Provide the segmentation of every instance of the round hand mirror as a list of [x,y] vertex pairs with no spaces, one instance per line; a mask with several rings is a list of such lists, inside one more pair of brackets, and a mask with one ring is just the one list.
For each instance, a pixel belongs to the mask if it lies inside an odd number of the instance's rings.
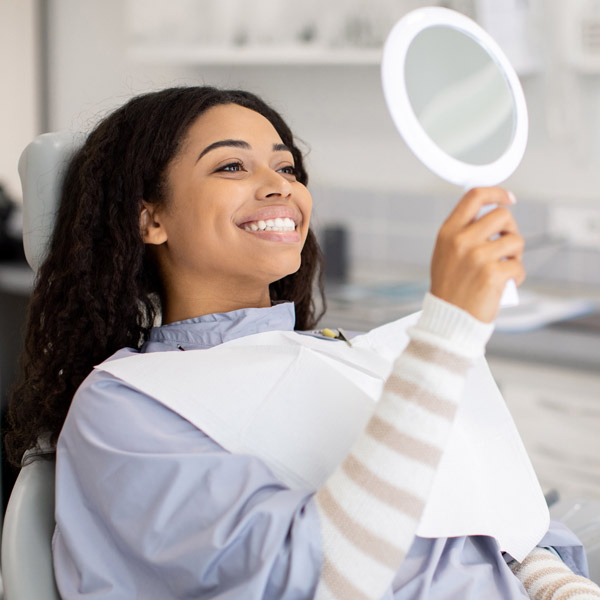
[[[429,169],[446,180],[466,188],[497,185],[511,175],[521,161],[527,143],[528,119],[525,98],[516,73],[497,43],[476,23],[460,13],[445,8],[429,7],[410,12],[395,25],[385,43],[382,62],[382,80],[385,99],[395,125],[411,150]],[[506,289],[503,304],[516,303],[516,287],[512,281],[513,291]]]

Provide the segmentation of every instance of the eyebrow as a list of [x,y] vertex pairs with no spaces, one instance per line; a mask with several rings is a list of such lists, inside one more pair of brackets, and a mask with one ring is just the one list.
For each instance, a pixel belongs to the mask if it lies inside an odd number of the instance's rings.
[[[247,149],[251,149],[250,144],[243,140],[227,139],[214,142],[205,148],[198,157],[197,161],[198,161],[209,152],[220,147],[231,147]],[[280,143],[273,143],[272,149],[274,152],[285,151],[291,152],[290,148],[286,144]]]

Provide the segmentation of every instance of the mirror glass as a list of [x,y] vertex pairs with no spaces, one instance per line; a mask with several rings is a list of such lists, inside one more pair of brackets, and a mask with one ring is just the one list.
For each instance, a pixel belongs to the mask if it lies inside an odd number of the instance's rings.
[[439,148],[457,160],[476,165],[484,165],[498,160],[509,148],[515,129],[515,110],[512,92],[500,67],[487,51],[472,37],[451,27],[439,25],[425,28],[414,37],[407,49],[404,68],[405,83],[409,101],[420,125]]
[[497,185],[509,177],[519,165],[527,143],[528,121],[525,98],[517,75],[495,40],[475,22],[461,13],[441,7],[425,7],[407,13],[392,29],[385,43],[381,67],[384,96],[393,121],[409,147],[424,164],[447,181],[466,187]]

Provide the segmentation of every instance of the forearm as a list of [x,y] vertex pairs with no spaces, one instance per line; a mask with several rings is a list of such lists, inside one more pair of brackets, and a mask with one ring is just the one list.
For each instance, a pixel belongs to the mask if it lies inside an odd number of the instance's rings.
[[508,565],[523,585],[530,598],[534,600],[590,600],[600,598],[600,588],[590,580],[577,575],[550,550],[537,547],[520,563],[513,561]]
[[345,460],[316,495],[322,530],[324,560],[322,576],[316,598],[380,598],[392,580],[412,542],[440,460],[450,433],[458,404],[462,395],[466,375],[474,359],[481,355],[492,329],[458,309],[432,297],[427,297],[419,324],[410,331],[411,342],[395,363],[380,400],[369,423]]

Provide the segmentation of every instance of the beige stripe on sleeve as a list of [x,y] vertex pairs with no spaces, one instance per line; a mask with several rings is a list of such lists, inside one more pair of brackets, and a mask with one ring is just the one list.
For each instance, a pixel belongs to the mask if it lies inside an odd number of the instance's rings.
[[456,355],[422,340],[416,340],[412,339],[408,345],[405,352],[424,362],[436,364],[458,375],[465,376],[472,364],[472,360]]
[[456,413],[457,407],[456,403],[438,396],[428,391],[418,384],[407,380],[396,375],[392,374],[388,379],[384,388],[385,392],[391,393],[405,401],[413,402],[432,413],[449,421],[453,421]]
[[393,545],[373,534],[360,523],[347,514],[343,508],[339,505],[326,487],[320,491],[320,505],[324,513],[341,533],[356,547],[383,565],[393,568],[400,563],[405,554],[403,549]]
[[331,592],[333,598],[348,600],[372,600],[371,597],[366,595],[354,585],[352,582],[336,569],[332,562],[325,558],[323,564],[322,577],[326,585]]
[[437,465],[441,457],[441,450],[427,443],[405,434],[399,431],[385,420],[374,414],[366,428],[366,432],[380,443],[393,450],[398,453],[419,461],[433,467]]
[[378,500],[394,508],[399,512],[417,519],[420,517],[424,507],[424,501],[420,498],[409,492],[401,489],[378,477],[359,460],[350,454],[345,460],[341,468],[347,476]]

